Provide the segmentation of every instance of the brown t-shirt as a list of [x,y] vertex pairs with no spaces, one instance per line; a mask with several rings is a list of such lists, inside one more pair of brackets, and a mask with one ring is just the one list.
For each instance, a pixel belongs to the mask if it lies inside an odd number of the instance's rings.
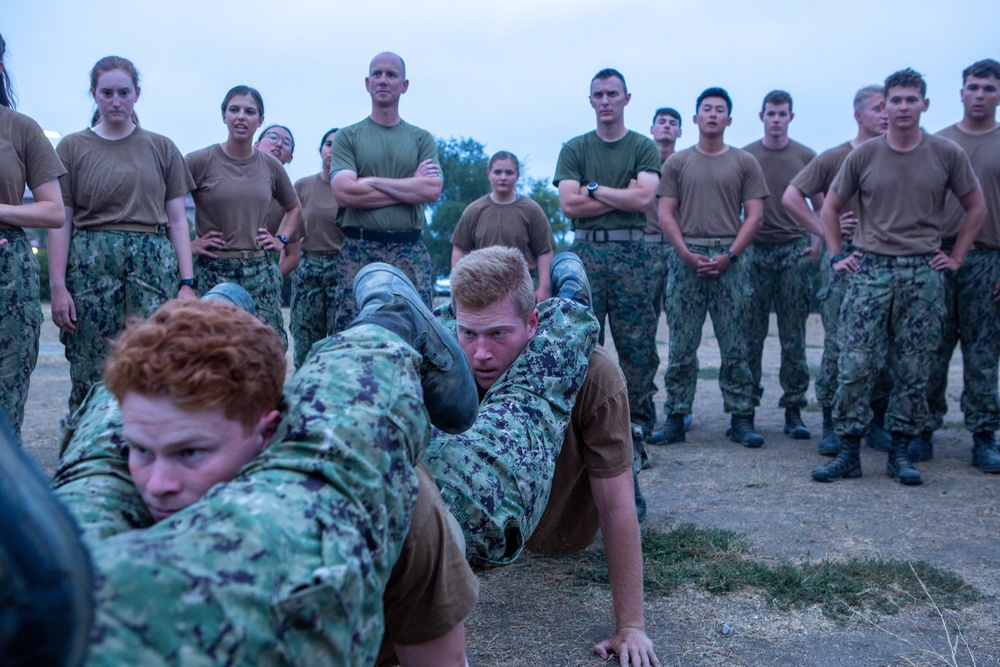
[[26,184],[33,189],[65,174],[65,168],[40,127],[33,119],[0,105],[0,204],[21,205]]
[[537,257],[553,250],[555,242],[550,223],[539,205],[528,197],[518,195],[514,202],[507,204],[497,204],[487,195],[470,203],[463,213],[450,239],[452,244],[467,252],[491,246],[506,246],[520,249],[531,269],[537,269]]
[[129,136],[116,140],[107,140],[88,129],[65,136],[58,144],[57,151],[67,170],[60,182],[64,204],[74,209],[73,225],[78,229],[106,223],[126,223],[150,225],[167,225],[165,202],[185,195],[194,186],[191,176],[177,148],[170,139],[137,127]]
[[723,237],[736,235],[742,223],[741,214],[743,201],[768,198],[769,193],[762,170],[756,159],[748,153],[734,147],[717,156],[707,156],[692,147],[673,154],[665,161],[657,196],[678,199],[677,221],[683,235],[691,237]]
[[845,160],[832,187],[841,197],[848,198],[858,192],[860,199],[859,223],[855,237],[855,244],[861,251],[893,256],[908,256],[933,253],[940,247],[943,229],[942,215],[946,192],[951,191],[962,197],[977,188],[978,182],[968,157],[958,144],[924,132],[918,147],[906,152],[899,152],[890,148],[885,137],[874,138],[855,148]]
[[414,466],[419,482],[418,496],[411,518],[411,525],[399,557],[392,571],[383,596],[385,623],[385,632],[376,665],[395,665],[393,643],[408,645],[423,643],[443,636],[455,627],[471,610],[478,598],[479,582],[469,565],[448,523],[446,510],[432,475],[422,462]]
[[268,211],[274,199],[280,208],[290,204],[296,200],[295,190],[281,163],[273,156],[255,149],[250,157],[245,159],[233,159],[226,155],[219,144],[215,144],[189,154],[184,158],[194,179],[195,187],[192,193],[196,209],[196,233],[202,237],[210,231],[219,231],[223,233],[224,250],[255,250],[257,229],[267,224]]
[[599,518],[590,485],[590,478],[612,478],[630,470],[633,456],[628,398],[624,376],[614,357],[602,345],[597,345],[591,356],[586,376],[571,414],[571,421],[556,465],[549,499],[540,522],[525,547],[538,553],[559,554],[573,553],[589,546],[593,541],[599,527]]
[[762,140],[758,140],[742,148],[757,159],[763,171],[768,191],[774,195],[765,199],[763,223],[754,240],[756,243],[771,244],[788,243],[808,236],[808,231],[794,219],[781,202],[782,195],[793,178],[816,157],[815,151],[791,139],[783,149],[775,150],[765,147]]
[[297,180],[294,185],[303,209],[303,222],[300,226],[303,250],[309,252],[338,252],[342,247],[344,236],[342,231],[336,223],[338,208],[329,180],[320,173]]
[[[956,124],[939,131],[937,135],[955,141],[965,150],[983,189],[986,201],[987,214],[976,242],[990,248],[1000,249],[1000,126],[985,134],[976,135],[963,132]],[[952,245],[958,233],[959,224],[964,214],[964,210],[956,197],[949,193],[946,199],[944,241],[945,245]]]

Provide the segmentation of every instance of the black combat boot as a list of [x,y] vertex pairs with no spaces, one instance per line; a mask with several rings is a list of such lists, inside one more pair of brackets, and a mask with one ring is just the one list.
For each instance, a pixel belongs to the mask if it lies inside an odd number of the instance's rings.
[[551,262],[550,271],[551,292],[553,296],[573,300],[592,310],[592,293],[588,278],[583,264],[579,257],[574,253],[568,251],[557,254]]
[[873,418],[869,425],[865,438],[868,446],[878,451],[889,452],[891,449],[891,436],[888,432],[884,430],[884,423],[885,411],[880,409],[875,409]]
[[1000,452],[998,452],[994,433],[989,431],[985,431],[974,434],[973,439],[974,446],[973,451],[973,465],[983,472],[990,473],[1000,473]]
[[5,419],[0,415],[0,665],[80,665],[86,652],[93,615],[93,575],[89,553],[80,540],[78,527],[66,508],[51,491],[47,479],[16,443]]
[[807,439],[811,439],[811,432],[804,424],[801,418],[801,410],[797,407],[787,407],[785,411],[785,416],[784,433],[794,439],[802,440]]
[[908,452],[909,459],[913,462],[920,462],[933,460],[933,431],[929,430],[925,430],[909,441]]
[[731,418],[731,426],[727,433],[731,440],[748,448],[758,448],[764,445],[764,438],[755,432],[753,414],[746,416],[733,415]]
[[680,414],[672,414],[667,416],[666,420],[662,426],[657,429],[653,430],[646,440],[646,444],[657,445],[661,445],[684,442],[686,438],[684,423],[685,416]]
[[913,467],[909,457],[908,450],[910,443],[910,437],[900,433],[892,433],[892,446],[887,458],[886,474],[899,483],[905,485],[918,485],[923,482],[920,473]]
[[835,459],[827,464],[813,469],[812,474],[813,479],[820,482],[833,482],[841,479],[858,478],[862,476],[862,471],[860,459],[860,436],[849,435],[840,438],[841,448]]
[[351,325],[372,324],[385,328],[397,335],[422,355],[421,373],[424,402],[433,425],[448,433],[460,433],[471,427],[477,417],[479,401],[475,380],[465,355],[455,338],[448,332],[425,306],[407,276],[395,267],[382,263],[371,263],[358,272],[354,281],[354,293],[360,312]]
[[835,456],[841,452],[841,440],[834,430],[831,407],[823,407],[823,434],[821,439],[818,444],[819,454],[827,456]]

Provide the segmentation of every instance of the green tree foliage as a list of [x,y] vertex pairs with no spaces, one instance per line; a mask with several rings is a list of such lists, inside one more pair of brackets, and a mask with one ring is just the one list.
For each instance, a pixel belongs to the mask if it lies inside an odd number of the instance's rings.
[[548,179],[537,180],[528,176],[522,182],[527,182],[528,196],[539,204],[549,221],[556,240],[556,253],[567,250],[570,245],[567,236],[571,230],[569,222],[563,215],[556,189],[550,186]]

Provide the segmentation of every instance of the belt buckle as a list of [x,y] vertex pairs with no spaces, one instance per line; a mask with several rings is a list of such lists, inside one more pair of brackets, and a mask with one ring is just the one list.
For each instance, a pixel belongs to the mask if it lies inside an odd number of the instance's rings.
[[722,241],[719,239],[709,239],[706,246],[710,248],[715,248],[719,247],[723,245]]
[[256,251],[248,250],[242,250],[240,251],[241,255],[241,259],[251,259]]
[[[608,230],[595,230],[595,241],[602,243],[606,243],[609,242],[609,234]],[[598,238],[598,234],[602,234],[604,238]]]

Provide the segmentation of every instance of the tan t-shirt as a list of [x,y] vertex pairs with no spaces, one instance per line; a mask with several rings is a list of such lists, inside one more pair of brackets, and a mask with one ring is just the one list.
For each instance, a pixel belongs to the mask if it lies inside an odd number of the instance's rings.
[[885,137],[874,138],[855,148],[845,160],[832,187],[841,197],[848,198],[858,192],[860,199],[859,223],[855,237],[855,246],[862,251],[893,256],[911,256],[935,252],[941,245],[945,196],[948,190],[962,197],[977,188],[978,182],[968,157],[958,144],[923,132],[923,138],[915,149],[905,152],[898,152],[890,148]]
[[539,205],[530,198],[518,195],[515,201],[508,204],[497,204],[487,195],[470,203],[463,213],[450,239],[452,244],[467,252],[491,246],[505,246],[520,249],[531,269],[537,269],[537,257],[553,250],[555,242],[550,223]]
[[65,174],[66,169],[40,127],[33,119],[0,105],[0,204],[21,205],[26,185],[33,189]]
[[586,376],[573,409],[561,452],[557,460],[549,499],[540,522],[525,547],[538,553],[559,554],[573,553],[589,546],[593,541],[599,527],[599,518],[590,485],[590,478],[612,478],[630,470],[633,457],[628,399],[625,380],[617,361],[603,346],[597,344],[591,356]]
[[166,201],[184,196],[193,186],[192,178],[179,151],[171,140],[137,126],[129,136],[116,140],[104,139],[89,128],[66,136],[58,143],[57,151],[67,170],[60,182],[64,204],[74,209],[73,227],[80,229],[100,224],[125,223],[152,225],[166,225],[168,220],[165,208]]
[[309,252],[339,252],[343,244],[344,234],[336,222],[338,207],[329,181],[320,173],[297,180],[294,185],[303,209],[303,224],[299,227],[303,250]]
[[673,154],[667,159],[656,196],[678,199],[677,221],[683,235],[691,237],[724,237],[737,235],[742,222],[741,216],[743,201],[768,198],[769,193],[761,167],[752,155],[734,147],[717,156],[707,156],[692,147]]
[[[975,135],[964,132],[956,124],[939,131],[937,135],[955,141],[965,150],[983,189],[986,201],[987,214],[976,242],[989,248],[1000,249],[1000,126],[985,134]],[[959,224],[964,214],[964,210],[956,197],[949,192],[946,201],[943,240],[946,246],[952,245],[958,233]]]
[[816,157],[815,151],[791,139],[783,149],[773,150],[764,146],[763,140],[759,140],[742,148],[757,159],[763,171],[768,191],[774,195],[765,199],[763,223],[754,240],[755,243],[772,244],[788,243],[808,236],[808,231],[794,219],[781,202],[782,195],[793,178]]
[[224,250],[255,250],[257,229],[267,224],[268,211],[274,199],[280,208],[291,204],[297,198],[293,186],[281,163],[273,156],[255,149],[248,159],[235,159],[227,156],[218,143],[188,154],[185,158],[196,185],[192,193],[196,210],[195,220],[197,236],[203,236],[211,231],[219,231],[223,233]]

